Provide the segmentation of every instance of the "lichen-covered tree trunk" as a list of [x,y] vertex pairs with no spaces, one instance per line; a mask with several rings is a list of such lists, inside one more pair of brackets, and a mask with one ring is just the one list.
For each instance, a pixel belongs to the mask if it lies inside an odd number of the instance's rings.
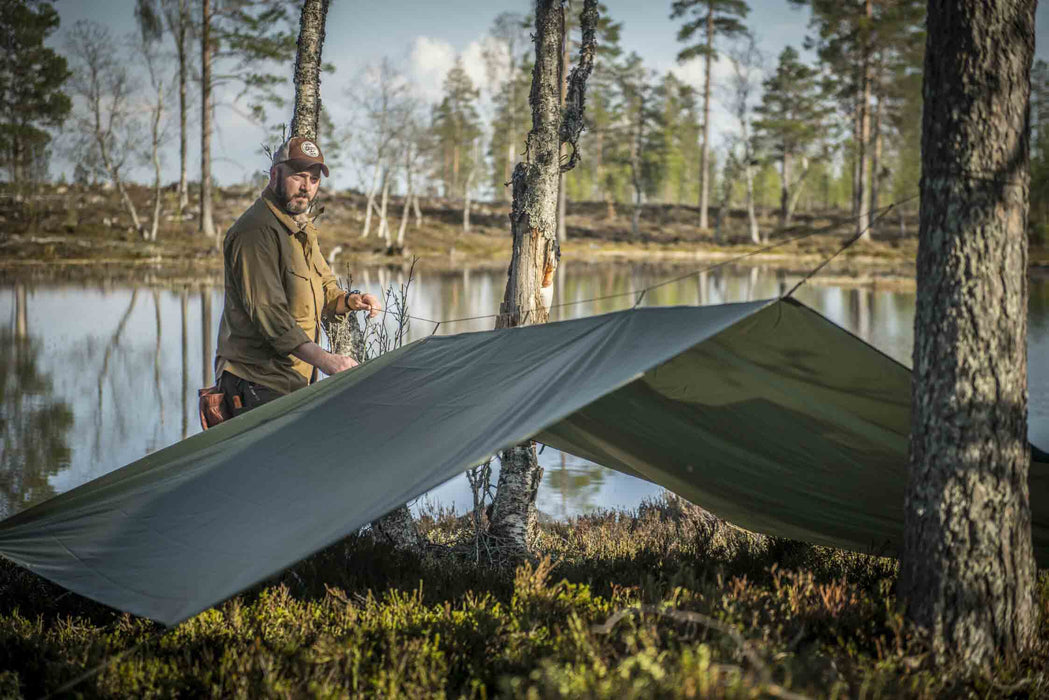
[[216,237],[212,208],[211,173],[211,99],[212,95],[211,68],[212,49],[210,35],[210,27],[212,14],[210,0],[202,0],[201,47],[201,158],[200,211],[199,228],[204,235],[210,238]]
[[325,24],[330,0],[304,0],[300,17],[300,33],[298,38],[296,64],[294,77],[295,89],[295,106],[291,129],[292,136],[306,137],[315,140],[319,138],[319,124],[321,109],[320,84],[321,58],[325,34]]
[[970,665],[985,664],[996,655],[1020,652],[1032,643],[1036,626],[1028,480],[1029,456],[1026,430],[1027,217],[1029,190],[1028,106],[1030,69],[1034,47],[1034,0],[975,3],[962,0],[930,0],[925,64],[918,281],[915,327],[912,434],[906,504],[901,590],[910,619],[928,632],[938,659],[956,657]]
[[[511,226],[513,249],[507,284],[496,327],[504,328],[545,322],[548,318],[553,281],[560,255],[557,239],[557,220],[559,180],[563,170],[559,156],[562,143],[569,143],[573,154],[564,169],[575,165],[575,143],[581,129],[586,81],[592,69],[597,17],[597,0],[586,0],[581,17],[582,39],[579,60],[570,78],[563,119],[560,103],[561,48],[564,35],[564,18],[558,0],[537,0],[535,11],[536,31],[534,36],[535,56],[530,102],[532,109],[532,128],[527,137],[526,160],[515,167],[512,179]],[[505,545],[508,551],[527,552],[529,534],[536,522],[535,499],[542,473],[533,444],[527,443],[507,449],[500,454],[500,472],[489,531]]]

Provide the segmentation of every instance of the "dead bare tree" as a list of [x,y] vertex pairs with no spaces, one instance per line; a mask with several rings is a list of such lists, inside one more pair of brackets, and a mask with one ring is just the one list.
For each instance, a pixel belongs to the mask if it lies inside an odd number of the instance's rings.
[[86,20],[80,20],[72,28],[66,42],[74,64],[70,88],[78,104],[72,116],[77,128],[77,151],[92,151],[102,165],[106,175],[119,194],[122,206],[130,217],[135,231],[142,233],[142,224],[138,212],[127,191],[124,179],[125,167],[136,153],[141,142],[141,125],[137,119],[132,99],[134,84],[124,63],[113,49],[116,44],[107,27]]
[[140,53],[144,61],[151,89],[151,100],[146,106],[149,113],[150,135],[149,159],[153,167],[153,202],[151,218],[148,229],[143,226],[142,233],[143,239],[156,242],[162,210],[162,188],[160,151],[167,133],[167,123],[165,107],[165,94],[168,90],[165,86],[156,46],[153,42],[142,40],[139,45]]
[[384,58],[377,66],[372,66],[365,70],[348,94],[355,99],[355,124],[358,162],[372,170],[368,192],[364,223],[361,236],[366,238],[370,234],[373,214],[380,214],[375,200],[382,190],[385,183],[384,179],[398,153],[397,145],[411,126],[417,106],[408,82],[389,60]]
[[[585,0],[580,19],[582,37],[577,64],[571,73],[564,111],[560,107],[560,74],[563,58],[561,50],[565,28],[562,2],[555,0],[538,0],[535,9],[535,59],[530,100],[532,111],[532,128],[528,135],[525,160],[515,166],[512,179],[513,197],[510,218],[513,249],[507,284],[496,327],[504,328],[545,322],[548,318],[553,281],[560,255],[556,234],[559,178],[561,173],[574,167],[578,158],[576,143],[582,129],[586,82],[593,68],[598,16],[598,0]],[[504,450],[500,455],[501,466],[489,533],[514,554],[528,551],[529,532],[534,531],[537,518],[535,500],[542,473],[533,443],[525,443]],[[571,153],[567,162],[562,165],[559,155],[562,143],[569,144]]]

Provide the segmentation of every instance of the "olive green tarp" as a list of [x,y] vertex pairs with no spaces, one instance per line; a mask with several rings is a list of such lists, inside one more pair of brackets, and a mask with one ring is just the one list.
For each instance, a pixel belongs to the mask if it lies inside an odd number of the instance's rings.
[[[73,591],[125,611],[173,625],[262,580],[480,462],[499,449],[530,438],[664,486],[732,522],[755,531],[865,552],[893,555],[900,550],[910,408],[909,370],[798,302],[787,299],[704,307],[648,308],[532,327],[426,338],[190,438],[0,522],[0,554]],[[1034,462],[1031,471],[1034,545],[1039,564],[1049,565],[1049,464]]]

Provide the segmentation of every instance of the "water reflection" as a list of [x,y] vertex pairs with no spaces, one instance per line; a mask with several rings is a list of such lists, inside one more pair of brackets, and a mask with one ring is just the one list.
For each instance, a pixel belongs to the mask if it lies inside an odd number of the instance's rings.
[[15,512],[28,504],[47,499],[56,493],[49,479],[70,465],[69,433],[74,419],[70,406],[55,395],[52,378],[37,364],[42,350],[40,341],[30,335],[27,289],[22,284],[14,290],[15,308],[13,328],[0,328],[0,517]]
[[[212,361],[222,303],[222,287],[197,284],[159,287],[97,283],[0,286],[0,309],[11,321],[0,333],[3,445],[0,454],[0,506],[16,510],[70,488],[197,432],[196,389],[214,383]],[[795,297],[906,365],[910,365],[914,293],[879,289],[808,285],[800,287]],[[442,334],[491,329],[505,285],[505,270],[474,270],[445,273],[418,271],[409,293],[410,312],[421,319],[446,320],[436,331]],[[539,457],[546,470],[539,496],[539,509],[555,518],[602,507],[635,507],[643,497],[658,494],[659,488],[548,448]],[[555,288],[554,321],[633,307],[639,301],[638,291],[681,274],[647,265],[626,266],[563,264]],[[794,286],[801,277],[776,268],[746,267],[687,274],[674,282],[651,288],[640,300],[641,305],[714,304],[779,296]],[[1049,285],[1036,281],[1031,284],[1030,361],[1032,439],[1049,445],[1049,406],[1041,399],[1049,395]],[[406,282],[406,271],[379,268],[356,271],[352,285],[370,290]],[[457,478],[431,493],[429,498],[463,511],[472,504],[465,478]],[[410,325],[409,340],[434,333],[434,322],[416,320]]]

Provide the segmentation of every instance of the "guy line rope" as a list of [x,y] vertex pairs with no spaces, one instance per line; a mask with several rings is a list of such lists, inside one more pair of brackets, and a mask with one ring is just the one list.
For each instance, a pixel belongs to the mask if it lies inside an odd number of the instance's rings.
[[[777,241],[693,271],[638,289],[556,304],[549,307],[549,311],[576,305],[624,297],[636,297],[633,308],[637,308],[649,291],[691,278],[696,275],[718,269],[755,255],[835,229],[859,219],[859,216],[852,216],[826,225],[803,234]],[[898,200],[873,212],[868,213],[870,220],[866,227],[859,232],[849,237],[840,248],[809,272],[785,294],[781,298],[789,297],[802,285],[821,270],[832,260],[867,233],[875,223],[895,209],[918,198],[918,193],[904,199]],[[435,325],[430,335],[434,335],[442,325],[485,319],[497,319],[506,313],[491,314],[436,320],[407,314],[406,318]]]

